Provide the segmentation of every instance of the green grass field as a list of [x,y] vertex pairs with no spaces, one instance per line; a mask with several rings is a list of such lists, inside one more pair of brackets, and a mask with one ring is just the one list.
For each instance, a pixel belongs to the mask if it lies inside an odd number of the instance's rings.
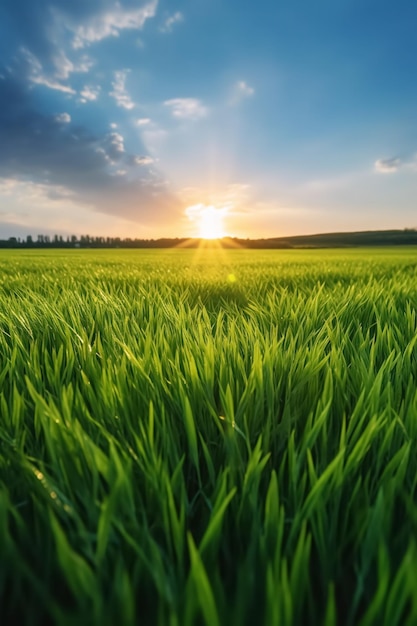
[[227,625],[400,626],[417,624],[417,254],[416,248],[363,250],[255,251],[2,251],[0,257],[0,616],[1,625],[129,626],[135,624],[155,626]]

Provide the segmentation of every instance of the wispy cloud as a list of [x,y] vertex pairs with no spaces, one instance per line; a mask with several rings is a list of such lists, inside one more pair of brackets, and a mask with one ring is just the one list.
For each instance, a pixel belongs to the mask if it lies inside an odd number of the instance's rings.
[[71,115],[66,112],[64,112],[55,116],[55,121],[62,124],[67,124],[71,122]]
[[50,89],[62,92],[71,95],[75,95],[76,91],[71,87],[67,85],[64,85],[53,79],[47,77],[43,75],[33,75],[30,80],[35,84],[42,85]]
[[73,48],[78,49],[102,40],[108,37],[118,37],[121,31],[126,29],[135,30],[141,30],[144,26],[147,20],[155,16],[158,4],[158,0],[152,0],[142,7],[132,10],[124,9],[118,2],[112,10],[93,16],[90,20],[76,28],[73,43]]
[[203,118],[207,115],[208,111],[207,107],[198,99],[194,98],[176,98],[165,101],[164,105],[170,108],[173,117],[179,119],[186,119],[195,120]]
[[82,103],[86,103],[88,101],[92,102],[97,100],[99,96],[101,90],[100,86],[85,85],[83,89],[80,92],[80,100],[78,100]]
[[236,88],[239,94],[243,97],[249,97],[253,95],[254,95],[255,91],[253,87],[249,86],[245,81],[239,81],[237,84]]
[[130,70],[121,70],[115,72],[114,76],[114,80],[112,83],[113,91],[111,91],[109,95],[113,97],[116,101],[117,105],[127,110],[134,109],[135,105],[127,91],[125,85],[127,76]]
[[137,165],[141,166],[150,165],[154,163],[155,159],[154,159],[150,156],[135,156],[134,159],[134,163]]
[[140,118],[136,120],[136,125],[140,127],[146,126],[150,124],[151,123],[151,119],[149,118]]
[[245,81],[241,80],[234,84],[232,91],[232,95],[230,100],[230,104],[235,105],[248,98],[252,97],[255,93],[255,89],[251,86]]
[[177,12],[170,16],[166,18],[166,19],[160,28],[160,32],[164,33],[168,33],[172,32],[174,25],[180,23],[184,21],[184,17],[182,13],[178,11]]
[[403,164],[399,158],[395,157],[393,158],[379,159],[375,162],[374,167],[377,172],[385,174],[389,174],[397,172],[401,165]]
[[76,92],[73,88],[60,82],[58,79],[61,76],[49,76],[44,72],[43,67],[39,59],[26,48],[22,48],[20,51],[26,68],[27,77],[29,81],[35,84],[42,85],[54,90],[71,95],[74,95]]
[[95,63],[89,56],[85,55],[81,56],[81,58],[76,61],[70,60],[63,50],[59,50],[52,58],[55,69],[54,74],[56,78],[63,80],[67,80],[72,73],[88,73]]
[[72,73],[88,73],[95,63],[86,54],[76,61],[71,61],[63,51],[59,50],[50,60],[48,70],[46,70],[40,60],[30,51],[26,48],[22,47],[17,58],[18,65],[23,61],[24,72],[30,82],[47,87],[53,90],[72,95],[76,95],[76,90],[71,86],[61,81],[68,81]]
[[120,159],[121,156],[125,153],[124,140],[123,136],[117,132],[111,132],[108,137],[108,143],[106,152],[112,161],[116,161]]

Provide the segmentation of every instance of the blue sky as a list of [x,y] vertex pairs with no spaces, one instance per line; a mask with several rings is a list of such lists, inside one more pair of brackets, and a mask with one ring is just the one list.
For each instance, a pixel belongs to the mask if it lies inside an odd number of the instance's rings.
[[417,36],[417,6],[414,1],[354,0],[260,0],[256,3],[245,0],[125,0],[118,2],[111,0],[2,0],[0,14],[0,237],[45,233],[148,237],[197,235],[216,211],[221,232],[250,238],[333,231],[417,227]]

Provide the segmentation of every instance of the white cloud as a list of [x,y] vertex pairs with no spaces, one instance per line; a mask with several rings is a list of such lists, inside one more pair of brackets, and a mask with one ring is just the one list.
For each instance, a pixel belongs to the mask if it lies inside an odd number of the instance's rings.
[[27,63],[30,74],[39,74],[42,70],[42,65],[37,57],[25,47],[20,48],[20,52],[25,62]]
[[239,81],[233,86],[231,99],[229,104],[235,105],[245,99],[252,97],[255,93],[255,89],[249,85],[246,81]]
[[102,145],[96,148],[96,152],[102,156],[109,165],[115,165],[117,162],[120,169],[120,164],[119,162],[124,160],[126,156],[124,142],[124,138],[119,132],[111,132],[106,135],[102,142]]
[[402,164],[400,158],[390,158],[386,159],[379,159],[375,162],[374,167],[377,172],[387,174],[393,173],[397,171]]
[[379,159],[375,162],[374,167],[375,171],[379,173],[387,174],[394,173],[400,170],[407,172],[417,172],[417,152],[416,154],[399,157],[396,157],[384,159]]
[[114,132],[109,134],[109,142],[113,153],[120,153],[120,154],[125,152],[124,143],[124,139],[123,137],[120,133]]
[[255,94],[255,90],[244,81],[239,81],[237,84],[237,89],[240,94],[244,97],[249,97]]
[[130,110],[134,108],[135,104],[132,100],[126,89],[125,84],[127,75],[130,70],[121,70],[115,72],[114,77],[114,81],[112,82],[113,90],[108,94],[114,98],[118,106]]
[[144,26],[147,20],[155,16],[158,3],[158,0],[152,0],[144,6],[134,10],[124,10],[118,2],[113,10],[102,14],[91,19],[89,23],[79,26],[75,31],[75,36],[73,42],[73,48],[79,49],[108,37],[118,37],[121,30],[129,29],[132,30],[141,30]]
[[[35,84],[42,85],[54,90],[71,95],[73,95],[77,92],[71,87],[61,83],[58,79],[64,77],[59,75],[51,77],[46,75],[43,71],[42,65],[35,55],[25,48],[21,48],[21,52],[28,67],[28,77],[29,81]],[[68,68],[66,68],[64,74],[68,75]]]
[[85,103],[88,101],[96,101],[100,93],[101,88],[98,86],[85,85],[83,89],[80,92],[80,101],[81,103]]
[[72,88],[70,86],[64,85],[53,79],[51,79],[43,75],[30,76],[30,81],[36,84],[45,86],[53,90],[56,90],[68,94],[73,95],[77,92]]
[[101,155],[105,160],[109,165],[112,161],[109,156],[106,152],[104,148],[101,146],[100,146],[95,149],[95,151],[96,153]]
[[149,125],[151,123],[151,119],[149,118],[140,118],[136,120],[136,125],[140,127],[143,126]]
[[174,25],[184,21],[184,17],[182,13],[178,11],[177,12],[167,18],[163,24],[160,28],[160,32],[167,33],[172,32],[173,28]]
[[154,163],[154,159],[152,157],[148,156],[136,156],[134,159],[134,163],[141,166],[148,165]]
[[71,122],[71,117],[68,113],[64,112],[55,116],[55,118],[54,118],[56,122],[64,124],[67,124]]
[[61,49],[58,54],[56,54],[53,60],[55,67],[55,77],[62,80],[68,79],[71,73],[85,73],[89,72],[95,62],[85,54],[76,62],[71,61]]
[[18,202],[22,200],[26,202],[29,200],[46,200],[54,202],[64,199],[69,199],[74,197],[74,193],[69,189],[62,185],[45,184],[32,181],[23,181],[16,178],[2,178],[0,181],[0,194],[9,196],[12,191],[15,198]]
[[[3,206],[7,198],[7,212],[0,211],[0,236],[15,236],[20,234],[24,237],[30,233],[36,241],[38,232],[54,236],[55,233],[66,235],[75,234],[80,235],[89,232],[97,233],[98,224],[97,212],[93,210],[93,205],[87,202],[81,202],[69,188],[57,185],[48,185],[15,179],[0,179],[0,201]],[[103,236],[112,236],[116,233],[121,236],[142,236],[144,228],[133,221],[117,216],[100,212],[99,227],[99,234]],[[155,231],[149,230],[149,236],[155,236]],[[14,191],[12,197],[9,196],[9,189]]]
[[54,61],[56,71],[55,73],[57,78],[62,79],[68,79],[69,75],[74,71],[74,65],[68,58],[62,50],[55,56]]
[[4,195],[10,195],[14,193],[15,189],[19,182],[17,179],[9,178],[1,178],[0,181],[0,193]]
[[193,98],[176,98],[165,101],[164,105],[170,108],[172,116],[179,119],[190,119],[195,120],[200,119],[206,116],[208,112],[207,108],[203,104],[200,100]]

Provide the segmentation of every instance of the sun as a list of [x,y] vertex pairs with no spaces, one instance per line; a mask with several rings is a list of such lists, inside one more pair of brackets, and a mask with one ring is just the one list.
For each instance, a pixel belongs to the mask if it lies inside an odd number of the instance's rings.
[[199,237],[206,239],[218,239],[225,236],[224,227],[224,212],[222,209],[218,209],[212,206],[206,206],[201,211],[199,217]]
[[197,228],[195,237],[196,236],[203,239],[219,239],[226,236],[224,224],[224,219],[227,212],[226,207],[219,208],[212,205],[208,205],[200,203],[189,207],[185,211],[185,213],[189,219],[195,223]]

